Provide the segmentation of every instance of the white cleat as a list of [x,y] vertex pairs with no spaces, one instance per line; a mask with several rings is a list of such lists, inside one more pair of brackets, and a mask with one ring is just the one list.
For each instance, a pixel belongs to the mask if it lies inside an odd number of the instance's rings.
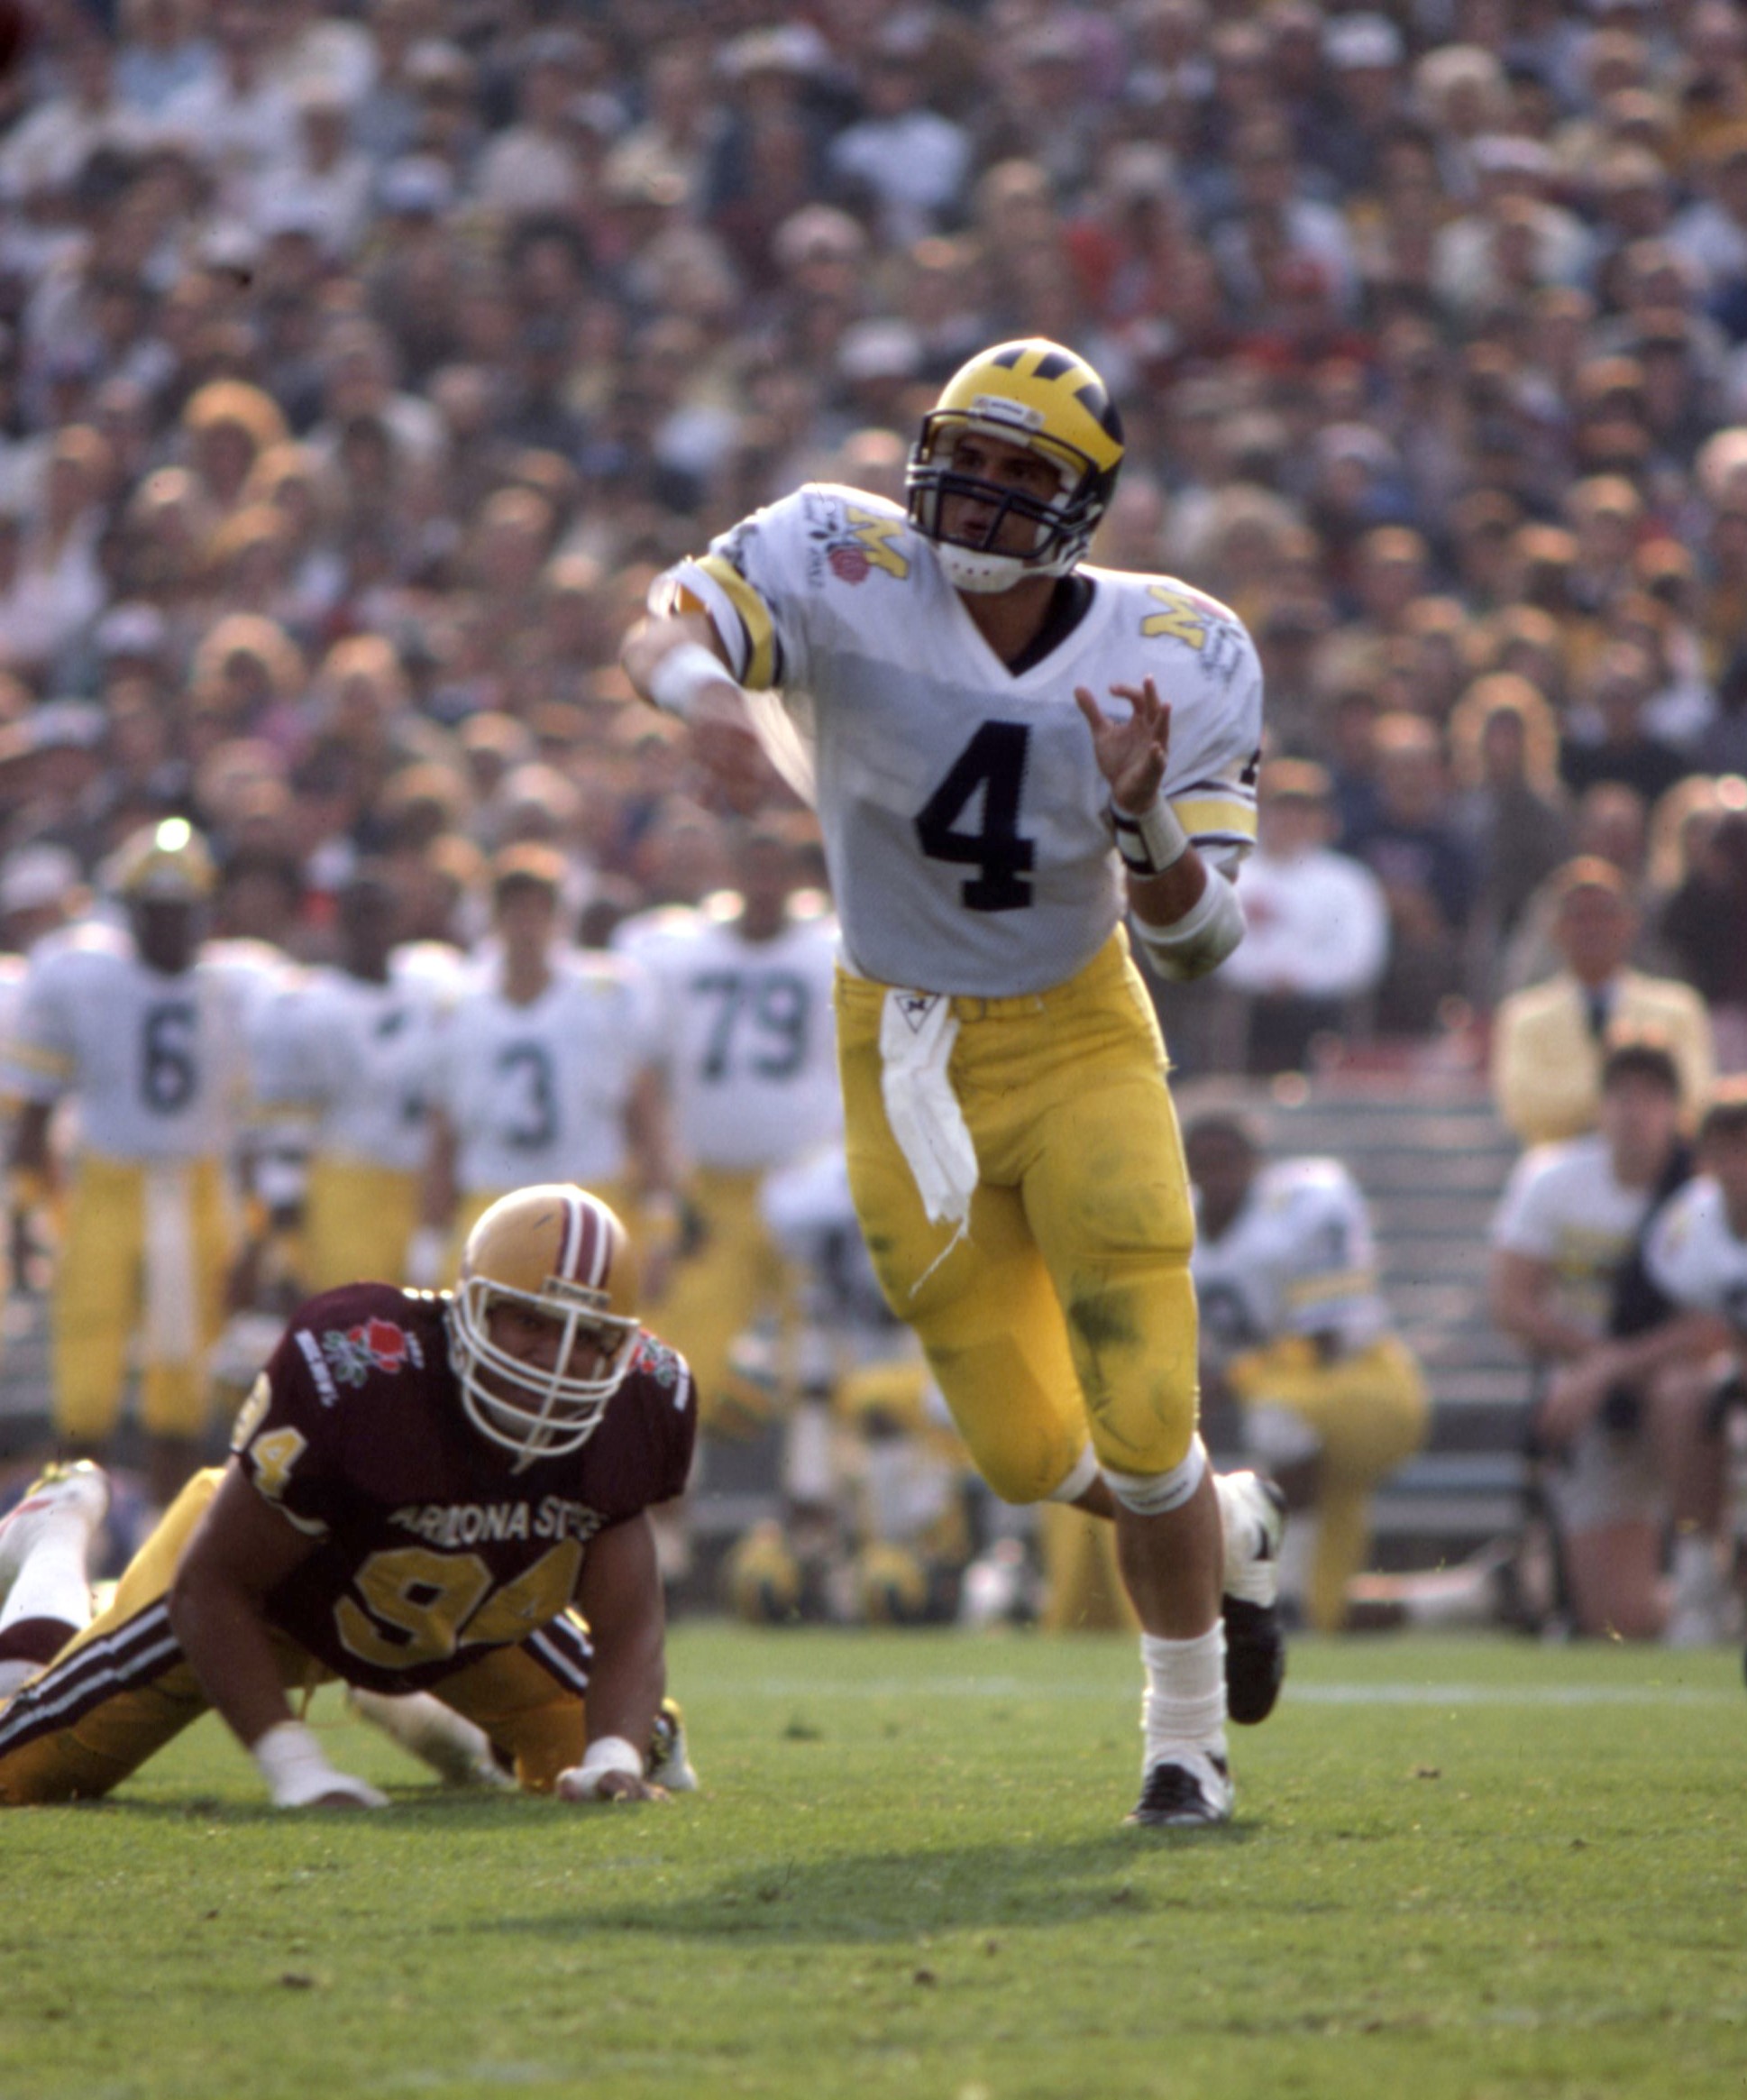
[[109,1476],[93,1461],[51,1463],[0,1523],[0,1605],[5,1602],[28,1557],[48,1527],[72,1520],[83,1525],[87,1541],[104,1521],[111,1504]]
[[347,1689],[347,1702],[352,1710],[386,1734],[402,1748],[434,1771],[447,1786],[506,1791],[515,1790],[517,1781],[498,1763],[485,1732],[427,1692],[392,1696],[354,1687]]
[[645,1759],[646,1777],[651,1784],[662,1785],[669,1793],[696,1792],[700,1782],[690,1761],[682,1710],[678,1701],[670,1696],[663,1699],[654,1727],[650,1747]]
[[1285,1643],[1277,1609],[1280,1550],[1286,1522],[1285,1496],[1275,1482],[1248,1469],[1215,1478],[1226,1541],[1221,1609],[1226,1637],[1226,1673],[1229,1717],[1235,1723],[1252,1727],[1267,1718],[1277,1701],[1286,1668]]
[[1124,1820],[1130,1825],[1186,1829],[1213,1827],[1230,1820],[1236,1793],[1225,1757],[1210,1753],[1188,1751],[1159,1759],[1147,1772],[1139,1802]]

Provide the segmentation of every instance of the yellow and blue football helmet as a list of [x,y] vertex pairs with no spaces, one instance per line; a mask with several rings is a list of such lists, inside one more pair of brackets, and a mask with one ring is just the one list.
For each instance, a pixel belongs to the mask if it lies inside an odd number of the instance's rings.
[[[996,345],[969,361],[947,382],[933,409],[925,417],[907,469],[908,510],[913,527],[935,545],[948,579],[957,589],[975,592],[1003,591],[1027,577],[1066,575],[1082,557],[1113,492],[1124,452],[1121,421],[1102,378],[1084,358],[1047,339],[1035,338]],[[1060,492],[1047,500],[956,471],[955,454],[958,438],[967,431],[1022,446],[1046,459],[1060,475]],[[950,497],[972,498],[990,510],[989,521],[973,537],[946,534],[943,502]],[[1036,544],[1023,554],[997,552],[1004,524],[1013,515],[1036,524]]]

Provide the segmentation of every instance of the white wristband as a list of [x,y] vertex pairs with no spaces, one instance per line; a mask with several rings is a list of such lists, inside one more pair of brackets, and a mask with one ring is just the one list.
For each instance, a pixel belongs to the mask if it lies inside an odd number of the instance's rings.
[[364,1783],[338,1772],[330,1765],[312,1732],[301,1723],[288,1720],[271,1727],[251,1746],[251,1755],[267,1782],[274,1806],[283,1808],[305,1807],[326,1795],[341,1794],[365,1807],[387,1806],[387,1798]]
[[711,650],[698,641],[686,641],[667,651],[655,665],[647,681],[648,695],[658,708],[682,720],[690,718],[704,688],[712,683],[735,683],[730,672]]
[[1161,793],[1145,812],[1134,816],[1111,803],[1108,813],[1114,830],[1117,851],[1130,873],[1146,879],[1165,873],[1183,857],[1192,843],[1170,804]]
[[589,1743],[581,1764],[560,1775],[558,1789],[563,1798],[585,1800],[599,1798],[601,1781],[610,1774],[619,1774],[641,1779],[645,1772],[644,1758],[632,1743],[621,1737],[607,1736]]

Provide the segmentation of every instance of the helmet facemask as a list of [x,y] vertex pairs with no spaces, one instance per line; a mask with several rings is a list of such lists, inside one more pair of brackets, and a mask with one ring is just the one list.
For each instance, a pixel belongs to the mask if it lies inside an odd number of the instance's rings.
[[[935,545],[948,579],[956,588],[975,593],[1005,591],[1028,576],[1062,576],[1081,560],[1107,503],[1113,474],[1103,474],[1088,456],[1058,441],[1037,437],[1010,421],[984,420],[959,410],[937,409],[925,417],[906,474],[909,515],[915,527]],[[966,433],[1020,446],[1050,464],[1057,475],[1058,493],[1047,498],[955,469],[956,441]],[[987,509],[991,516],[974,535],[946,532],[943,521],[947,501],[954,498],[965,498]],[[1018,554],[1002,546],[1004,528],[1011,518],[1023,518],[1035,527],[1033,546]]]
[[[521,1290],[486,1275],[463,1277],[449,1309],[450,1361],[460,1385],[463,1409],[480,1435],[517,1455],[517,1472],[539,1459],[569,1454],[581,1448],[598,1427],[610,1401],[629,1371],[640,1329],[636,1319],[610,1312],[606,1292],[552,1276],[538,1292]],[[559,1346],[552,1371],[542,1370],[512,1354],[491,1337],[489,1321],[494,1307],[506,1303],[533,1314],[559,1329]],[[599,1367],[589,1375],[576,1375],[567,1368],[577,1355],[594,1358]]]

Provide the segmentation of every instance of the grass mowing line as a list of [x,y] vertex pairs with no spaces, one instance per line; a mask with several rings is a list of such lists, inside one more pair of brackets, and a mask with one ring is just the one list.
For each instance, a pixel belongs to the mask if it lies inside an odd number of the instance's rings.
[[[1739,1691],[1682,1686],[1560,1684],[1510,1686],[1466,1683],[1292,1683],[1289,1679],[1283,1700],[1289,1702],[1341,1706],[1436,1706],[1466,1705],[1543,1707],[1722,1706],[1740,1703]],[[1111,1693],[1108,1679],[1057,1679],[1044,1684],[1011,1676],[971,1676],[928,1681],[926,1695],[983,1700],[1015,1698],[1074,1703]],[[810,1696],[872,1700],[914,1697],[921,1688],[913,1678],[833,1678],[813,1674],[805,1678],[763,1678],[745,1686],[747,1692],[760,1698],[793,1699]]]

